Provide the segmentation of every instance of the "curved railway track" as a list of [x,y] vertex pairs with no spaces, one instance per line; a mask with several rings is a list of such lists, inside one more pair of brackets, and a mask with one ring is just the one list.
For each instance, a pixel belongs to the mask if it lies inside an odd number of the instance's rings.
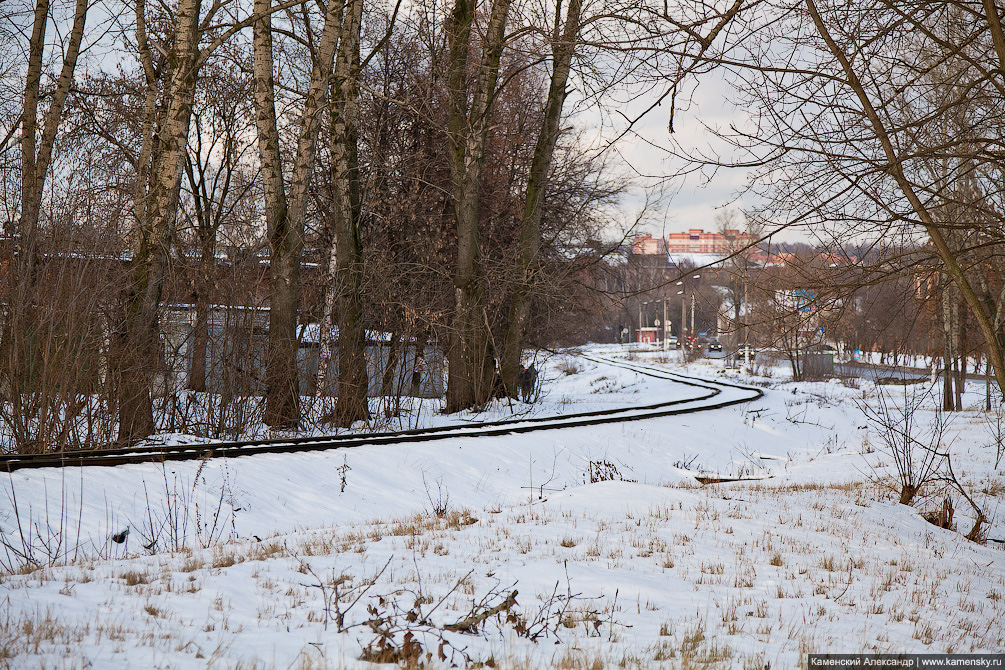
[[735,383],[698,378],[648,366],[591,355],[580,354],[586,360],[701,389],[694,397],[635,407],[593,411],[557,416],[475,422],[452,426],[376,433],[261,440],[250,440],[181,445],[158,445],[139,447],[113,448],[46,454],[0,455],[0,470],[11,471],[24,468],[102,466],[293,452],[350,448],[355,446],[425,442],[468,436],[495,436],[561,428],[587,426],[712,410],[755,400],[764,394],[759,388]]

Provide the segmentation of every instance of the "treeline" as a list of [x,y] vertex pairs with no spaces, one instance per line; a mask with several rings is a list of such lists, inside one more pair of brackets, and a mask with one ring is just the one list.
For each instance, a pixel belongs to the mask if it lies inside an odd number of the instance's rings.
[[[618,342],[618,333],[626,328],[628,341],[638,341],[637,329],[648,328],[657,339],[666,332],[680,338],[701,333],[720,339],[728,356],[745,344],[756,350],[773,349],[791,362],[793,380],[802,378],[805,357],[833,344],[846,355],[855,350],[875,355],[881,365],[935,365],[942,378],[942,405],[945,410],[963,410],[963,390],[968,374],[985,374],[989,383],[984,407],[992,410],[994,368],[977,321],[936,260],[930,243],[898,240],[843,244],[775,243],[767,239],[754,247],[736,245],[726,257],[701,265],[686,256],[670,262],[664,254],[632,254],[606,274],[611,293],[629,297],[603,304],[592,338]],[[974,264],[966,269],[987,286],[1000,291],[1005,282],[998,260],[987,251],[959,255]],[[760,228],[733,211],[725,210],[730,227],[756,233]]]
[[[929,352],[965,368],[966,357],[980,355],[989,365],[999,391],[1005,386],[1005,265],[1002,260],[1005,201],[1005,164],[1001,151],[1005,102],[1005,7],[991,0],[913,1],[870,0],[852,4],[810,0],[771,2],[762,3],[763,18],[749,28],[755,36],[727,66],[735,76],[737,104],[757,112],[749,123],[722,129],[719,136],[737,151],[729,162],[706,156],[704,166],[729,164],[749,166],[750,189],[760,197],[754,218],[806,231],[816,246],[836,259],[833,263],[803,263],[807,278],[827,278],[817,291],[823,306],[859,306],[867,314],[848,338],[868,344],[882,324],[891,323],[885,347],[899,340],[910,350],[924,349],[925,334],[934,334]],[[906,311],[902,325],[894,324],[891,317]]]
[[[623,83],[650,88],[679,82],[736,12],[708,7],[674,9],[634,3],[595,5],[576,0],[536,3],[507,0],[368,4],[361,1],[181,0],[170,3],[39,0],[0,9],[3,229],[0,410],[6,450],[35,451],[139,440],[160,430],[186,428],[192,398],[170,395],[179,346],[189,358],[182,375],[189,392],[217,392],[217,404],[203,407],[201,423],[236,433],[250,414],[276,429],[303,426],[305,398],[338,389],[320,421],[335,428],[371,418],[368,392],[393,387],[396,365],[418,365],[430,342],[447,351],[446,411],[481,407],[494,396],[516,393],[521,356],[529,341],[554,342],[590,305],[569,299],[582,293],[585,268],[616,246],[596,242],[620,224],[617,206],[628,183],[606,168],[610,145],[582,117],[605,118],[600,108]],[[315,361],[305,367],[302,345],[309,325],[318,346]],[[173,330],[180,318],[191,326],[182,346]],[[226,374],[214,368],[226,357]]]
[[[909,341],[935,329],[939,357],[956,363],[962,380],[966,357],[979,355],[988,362],[998,390],[1005,388],[1005,160],[1002,153],[1005,118],[1005,6],[993,0],[872,0],[850,3],[821,0],[766,0],[744,6],[720,58],[713,55],[705,64],[722,72],[732,86],[727,97],[745,113],[711,127],[712,145],[678,146],[684,173],[716,174],[729,167],[745,170],[748,220],[763,228],[765,243],[781,228],[802,234],[815,249],[830,255],[834,262],[789,263],[788,285],[815,291],[821,307],[874,304],[880,313],[858,329],[871,333],[893,313],[922,299],[927,308],[906,320],[911,330],[895,336],[916,350],[922,347]],[[777,305],[769,322],[801,323],[789,300]]]
[[[849,257],[848,247],[921,249],[847,275],[868,284],[934,272],[951,322],[955,310],[968,314],[1000,387],[1005,383],[1005,306],[1001,261],[1003,194],[1001,147],[1005,70],[1004,9],[990,0],[832,4],[806,0],[726,0],[720,2],[453,0],[375,5],[356,0],[173,0],[168,3],[26,0],[0,8],[0,180],[3,235],[0,346],[0,412],[17,450],[57,449],[102,441],[134,442],[162,429],[172,308],[188,304],[195,361],[212,362],[214,338],[243,324],[223,348],[236,356],[230,396],[262,398],[256,410],[269,427],[303,426],[303,400],[333,384],[338,393],[324,420],[338,427],[369,418],[368,392],[392,365],[434,341],[447,351],[447,411],[483,406],[493,395],[513,393],[528,337],[542,343],[562,332],[559,318],[608,303],[580,288],[595,281],[586,268],[615,244],[591,243],[620,218],[619,198],[627,185],[606,168],[618,138],[637,143],[648,112],[666,121],[665,145],[681,176],[738,168],[748,171],[749,217],[766,238],[777,228],[801,227],[815,244]],[[736,108],[701,109],[694,94],[696,82],[711,71],[727,72]],[[717,145],[680,134],[695,114],[730,114],[742,110],[733,123],[706,124]],[[317,365],[305,387],[301,346],[308,324],[317,324]],[[186,374],[192,391],[209,387],[214,374],[194,363]],[[387,341],[382,371],[367,358],[374,332]],[[624,281],[601,277],[600,288],[624,298]],[[89,415],[111,418],[94,432],[73,419]]]

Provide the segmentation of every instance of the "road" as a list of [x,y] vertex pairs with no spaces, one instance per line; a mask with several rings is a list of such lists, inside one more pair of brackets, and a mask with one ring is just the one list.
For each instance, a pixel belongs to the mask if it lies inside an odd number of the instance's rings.
[[[896,383],[900,382],[932,384],[931,369],[900,366],[877,365],[853,361],[834,363],[834,375],[840,377],[853,377],[876,382]],[[982,374],[967,374],[967,384],[976,386],[979,393],[984,393],[987,382],[987,378]],[[709,359],[716,360],[726,359],[729,355],[725,352],[709,352],[706,346],[703,350],[704,356]],[[757,352],[759,356],[771,356],[780,361],[785,361],[784,353],[766,350]],[[935,379],[936,383],[940,382],[942,374],[940,369],[936,374]]]
[[834,363],[834,371],[836,375],[844,377],[855,377],[875,381],[880,379],[917,380],[931,381],[930,370],[915,368],[884,366],[879,366],[854,362]]

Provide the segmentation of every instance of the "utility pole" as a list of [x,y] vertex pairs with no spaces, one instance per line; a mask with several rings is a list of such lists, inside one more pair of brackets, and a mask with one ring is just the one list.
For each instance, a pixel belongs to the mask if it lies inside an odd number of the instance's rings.
[[694,290],[692,287],[691,296],[691,316],[690,331],[693,336],[695,332],[695,295]]
[[683,347],[685,334],[684,329],[686,325],[686,298],[683,291],[678,292],[681,296],[681,305],[680,338],[681,344]]
[[644,336],[643,333],[643,328],[645,327],[643,319],[643,306],[649,305],[647,304],[649,303],[640,301],[639,304],[639,327],[637,340],[640,345],[643,341]]
[[663,348],[665,352],[668,348],[669,321],[667,321],[667,302],[665,298],[662,300],[663,306]]
[[[681,338],[683,339],[684,333],[683,331],[686,324],[686,293],[689,287],[685,285],[684,280],[675,282],[677,286],[682,288],[676,293],[681,296]],[[690,335],[694,336],[694,328],[695,290],[693,285],[690,285],[691,301],[691,324]],[[701,274],[696,274],[690,279],[697,280],[701,278]]]
[[747,292],[748,288],[746,259],[744,260],[743,273],[743,302],[741,306],[741,312],[743,320],[743,325],[744,335],[743,339],[744,353],[744,365],[749,367],[750,361],[749,332],[749,328],[747,324],[749,316],[746,314],[746,310],[749,309]]

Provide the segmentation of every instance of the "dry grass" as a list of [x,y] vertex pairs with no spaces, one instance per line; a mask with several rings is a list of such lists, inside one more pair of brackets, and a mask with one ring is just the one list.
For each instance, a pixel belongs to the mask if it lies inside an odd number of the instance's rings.
[[136,586],[148,584],[150,581],[149,573],[136,571],[128,571],[121,574],[120,577],[127,586]]
[[[516,509],[450,510],[441,516],[426,512],[395,520],[297,532],[285,537],[219,544],[209,549],[158,555],[117,571],[100,561],[7,577],[22,586],[57,579],[66,597],[103,582],[114,592],[109,602],[132,598],[133,618],[95,620],[88,629],[73,628],[57,610],[17,615],[0,626],[0,659],[16,659],[98,638],[113,645],[140,638],[153,648],[183,647],[195,655],[194,633],[179,621],[178,608],[159,599],[164,594],[190,594],[211,617],[196,624],[225,640],[238,640],[240,626],[282,627],[300,635],[332,625],[332,602],[345,609],[376,571],[374,565],[390,557],[391,569],[349,616],[356,638],[364,641],[370,604],[387,616],[399,607],[399,617],[412,610],[426,615],[466,611],[497,578],[497,552],[526,561],[599,567],[610,572],[614,585],[622,572],[656,575],[678,593],[694,592],[702,607],[685,614],[659,594],[617,599],[615,592],[564,612],[554,624],[564,637],[551,658],[510,643],[505,655],[473,657],[468,667],[529,668],[763,668],[764,655],[749,652],[750,644],[812,650],[825,648],[826,638],[816,635],[852,613],[875,621],[863,628],[868,644],[880,648],[892,639],[912,639],[933,649],[981,650],[1005,645],[1005,632],[990,623],[1005,618],[1005,583],[976,589],[983,568],[975,562],[934,568],[894,534],[860,525],[873,484],[777,485],[761,482],[688,489],[682,500],[654,506],[645,512],[607,518],[541,505]],[[236,624],[240,609],[217,594],[216,577],[236,569],[250,572],[249,591],[259,595],[249,617]],[[252,661],[242,667],[340,667],[307,650],[281,664]],[[518,585],[523,615],[547,594]],[[925,556],[950,555],[950,537],[933,535]],[[927,624],[937,613],[952,610],[957,624],[952,630]],[[631,631],[611,624],[629,609],[637,619]],[[618,643],[625,633],[648,641],[630,648]],[[153,620],[166,631],[161,639],[148,639]],[[457,580],[456,565],[471,566],[471,576]],[[890,543],[888,554],[876,553],[876,543]],[[600,635],[606,641],[602,651],[591,642]],[[199,648],[202,659],[210,659],[214,650]],[[507,631],[505,620],[491,624]]]

